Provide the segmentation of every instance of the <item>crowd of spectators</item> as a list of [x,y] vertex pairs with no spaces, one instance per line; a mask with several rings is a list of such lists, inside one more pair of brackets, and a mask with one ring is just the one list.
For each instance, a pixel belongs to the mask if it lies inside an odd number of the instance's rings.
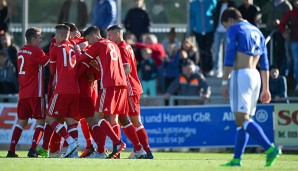
[[[220,20],[221,15],[224,10],[229,7],[233,7],[238,8],[244,19],[258,27],[265,24],[264,35],[267,36],[273,32],[273,45],[274,55],[271,62],[274,66],[274,72],[278,71],[278,78],[287,79],[290,75],[294,76],[296,84],[296,90],[298,93],[298,41],[297,32],[298,0],[276,0],[268,1],[264,6],[259,7],[253,3],[253,0],[243,0],[239,8],[234,0],[210,0],[208,1],[196,0],[189,1],[189,16],[188,31],[181,40],[177,34],[175,28],[171,28],[167,34],[162,38],[154,34],[149,31],[151,21],[145,6],[146,1],[142,0],[135,0],[135,6],[127,11],[122,25],[126,28],[125,40],[132,46],[135,53],[138,64],[138,69],[144,92],[143,96],[152,96],[163,95],[166,99],[171,95],[182,95],[187,96],[194,95],[200,97],[199,104],[203,104],[205,100],[209,98],[211,93],[210,85],[206,82],[206,77],[214,77],[221,78],[223,73],[222,67],[223,63],[226,40],[225,28],[221,25]],[[91,14],[89,16],[87,7],[84,1],[78,0],[65,0],[58,14],[58,23],[67,22],[72,22],[76,24],[80,30],[84,29],[88,21],[102,29],[103,38],[105,36],[106,30],[110,25],[115,24],[117,12],[115,0],[95,0]],[[4,94],[11,93],[17,93],[17,56],[18,48],[12,41],[12,37],[9,33],[9,9],[5,0],[0,0],[0,36],[1,40],[0,51],[0,73],[1,77],[0,82],[0,93]],[[195,86],[195,92],[191,93],[183,90],[187,87]],[[190,66],[189,69],[192,73],[190,77],[185,72],[185,66]],[[274,88],[277,81],[272,77],[270,83]],[[157,1],[155,10],[160,9],[161,4]],[[287,98],[287,91],[284,96],[276,96],[280,98]],[[289,47],[289,53],[285,50]],[[287,90],[287,84],[285,84],[285,90]],[[8,85],[9,89],[3,88]],[[198,81],[193,81],[193,77]],[[262,18],[266,19],[262,22]]]

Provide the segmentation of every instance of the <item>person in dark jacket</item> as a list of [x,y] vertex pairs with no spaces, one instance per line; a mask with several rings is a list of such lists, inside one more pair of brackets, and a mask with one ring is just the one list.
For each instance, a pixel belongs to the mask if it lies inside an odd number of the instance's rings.
[[178,96],[196,96],[199,98],[196,100],[191,100],[193,101],[187,100],[179,100],[179,105],[187,105],[200,104],[204,104],[204,101],[208,99],[210,97],[211,93],[211,89],[207,82],[206,83],[205,77],[201,74],[195,72],[195,64],[190,60],[189,60],[183,64],[182,73],[182,74],[175,79],[167,90],[166,92],[167,92],[164,96],[167,100],[170,96],[170,95],[175,93],[176,91]]
[[6,56],[4,51],[2,50],[0,50],[0,94],[13,94],[18,92],[18,83],[16,75],[16,69],[12,63]]
[[125,30],[132,33],[137,37],[138,41],[140,41],[142,40],[141,36],[146,33],[149,33],[150,20],[148,14],[144,8],[144,0],[135,0],[136,4],[136,7],[133,8],[128,11],[125,18],[124,22]]
[[140,64],[140,74],[141,82],[143,90],[143,95],[156,96],[157,92],[156,85],[157,72],[157,68],[156,65],[152,59],[151,54],[152,56],[152,50],[149,48],[145,48],[141,50],[141,54],[143,58],[143,60]]
[[269,89],[271,94],[272,100],[272,102],[281,102],[281,99],[287,97],[287,85],[286,78],[283,76],[279,75],[279,71],[277,67],[275,66],[271,66],[270,69],[269,85]]
[[260,22],[261,18],[260,8],[256,5],[253,4],[253,0],[243,0],[243,4],[238,7],[238,9],[240,12],[242,16],[242,17],[252,24],[258,27],[259,27]]

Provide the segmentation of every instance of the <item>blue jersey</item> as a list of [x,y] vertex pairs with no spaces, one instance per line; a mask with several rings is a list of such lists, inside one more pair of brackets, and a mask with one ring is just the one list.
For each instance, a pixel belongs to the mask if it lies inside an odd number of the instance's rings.
[[225,63],[224,61],[225,66],[233,66],[235,61],[236,53],[237,51],[253,56],[260,56],[259,65],[260,69],[263,70],[267,70],[269,69],[269,65],[266,46],[265,39],[263,35],[258,28],[251,24],[245,20],[238,22],[238,23],[231,26],[230,27],[227,31],[227,45],[225,59]]

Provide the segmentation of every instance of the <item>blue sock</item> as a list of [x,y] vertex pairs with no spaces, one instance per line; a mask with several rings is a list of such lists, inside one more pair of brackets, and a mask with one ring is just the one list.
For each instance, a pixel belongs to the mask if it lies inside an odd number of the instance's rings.
[[265,151],[271,147],[271,144],[269,140],[263,131],[263,129],[256,123],[252,120],[246,120],[243,124],[243,126],[246,132],[256,140],[258,144],[262,146],[263,147]]
[[249,134],[241,127],[237,127],[235,142],[234,153],[234,159],[240,159],[242,155],[243,154],[249,138]]

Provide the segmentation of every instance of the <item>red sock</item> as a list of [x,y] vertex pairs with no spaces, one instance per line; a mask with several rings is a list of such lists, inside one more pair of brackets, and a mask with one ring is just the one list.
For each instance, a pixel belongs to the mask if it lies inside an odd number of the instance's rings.
[[44,130],[43,141],[42,148],[46,150],[50,149],[49,148],[49,143],[51,138],[54,131],[52,127],[48,124],[46,124],[46,126]]
[[92,145],[92,141],[90,133],[88,124],[86,120],[87,119],[81,119],[80,121],[82,132],[86,141],[86,145],[87,147],[91,147]]
[[119,143],[120,142],[120,138],[117,136],[113,130],[113,128],[111,126],[106,120],[102,119],[103,120],[100,120],[98,125],[106,134],[112,141],[113,142],[113,146]]
[[93,132],[93,138],[96,143],[98,148],[97,149],[98,152],[101,153],[105,152],[105,146],[106,138],[106,134],[104,130],[99,127],[100,126],[95,125],[92,130]]
[[37,126],[36,126],[32,141],[31,148],[35,151],[38,144],[41,139],[42,136],[44,131],[44,127],[40,125],[39,125]]
[[64,138],[66,140],[69,136],[70,138],[70,136],[67,131],[63,124],[59,123],[60,122],[56,120],[56,121],[53,122],[51,126],[54,130],[54,131]]
[[147,153],[151,151],[148,141],[148,136],[145,129],[143,125],[139,126],[137,129],[136,127],[136,132],[140,142],[142,145],[144,149]]
[[15,149],[16,145],[18,142],[21,136],[23,129],[20,125],[17,124],[14,129],[12,136],[9,150],[10,152],[15,153]]
[[136,131],[133,125],[131,124],[133,123],[129,124],[126,126],[122,128],[124,132],[127,137],[132,143],[134,147],[135,150],[137,151],[141,150],[142,147],[137,136]]
[[62,137],[58,134],[55,132],[54,132],[51,138],[49,145],[50,153],[54,153],[60,150],[61,150]]
[[121,138],[121,134],[120,125],[118,124],[116,124],[112,126],[113,130],[118,137]]

